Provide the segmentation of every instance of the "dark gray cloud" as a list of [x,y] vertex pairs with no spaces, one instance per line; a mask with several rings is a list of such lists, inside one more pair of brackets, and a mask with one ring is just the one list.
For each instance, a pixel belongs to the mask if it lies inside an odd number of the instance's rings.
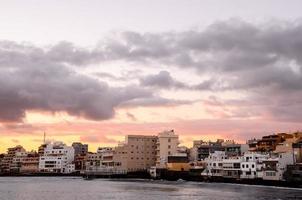
[[140,78],[140,85],[149,87],[168,88],[185,88],[187,87],[186,84],[175,80],[170,74],[168,71],[160,71],[158,74],[150,75]]
[[80,74],[62,62],[45,55],[45,51],[38,48],[26,45],[22,45],[11,42],[0,42],[0,95],[0,121],[5,122],[16,122],[21,121],[25,116],[26,111],[33,110],[53,112],[64,111],[71,115],[96,120],[102,120],[112,118],[116,107],[124,103],[131,103],[134,105],[140,99],[139,103],[149,102],[149,98],[153,100],[159,98],[155,96],[151,90],[144,89],[134,85],[130,85],[122,87],[111,87],[105,82]]

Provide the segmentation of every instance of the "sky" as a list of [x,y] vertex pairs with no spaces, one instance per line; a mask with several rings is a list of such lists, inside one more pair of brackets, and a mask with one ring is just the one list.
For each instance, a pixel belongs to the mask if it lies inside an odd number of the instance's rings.
[[28,150],[35,149],[43,142],[44,131],[49,141],[63,141],[68,144],[77,141],[89,144],[92,152],[99,146],[114,146],[128,134],[138,134],[155,135],[162,131],[173,129],[179,134],[182,145],[191,146],[194,139],[213,140],[218,138],[233,139],[239,142],[277,132],[292,132],[302,129],[302,25],[301,0],[155,0],[151,1],[143,0],[78,0],[46,1],[30,0],[26,1],[2,0],[0,4],[0,152],[5,152],[6,148],[21,144]]

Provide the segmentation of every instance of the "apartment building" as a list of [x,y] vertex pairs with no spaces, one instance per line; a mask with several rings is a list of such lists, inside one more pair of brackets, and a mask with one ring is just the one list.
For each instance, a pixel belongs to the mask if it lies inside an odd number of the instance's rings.
[[155,153],[156,147],[157,137],[155,136],[133,135],[129,135],[125,137],[125,142],[120,144],[114,148],[113,159],[115,168],[119,170],[123,170],[128,172],[135,171],[139,171],[146,170],[152,166],[154,166],[156,161],[156,151]]
[[78,155],[84,155],[88,153],[88,144],[83,144],[79,142],[76,142],[72,143],[72,145],[73,149],[74,147],[74,152],[75,156]]
[[292,153],[279,153],[281,154],[274,156],[276,157],[271,157],[264,160],[263,161],[263,180],[284,180],[284,176],[283,178],[284,173],[287,169],[288,164],[289,165],[293,165],[294,163],[294,158]]
[[36,152],[28,152],[26,157],[23,157],[21,166],[20,171],[20,173],[34,173],[39,172],[39,154]]
[[54,142],[56,143],[51,143],[46,146],[44,150],[44,155],[40,156],[39,163],[39,171],[42,172],[63,173],[70,173],[74,171],[75,170],[74,163],[74,148],[66,145],[61,142]]
[[8,154],[5,154],[2,160],[1,165],[2,172],[7,173],[12,172],[11,169],[12,169],[12,165],[14,165],[16,164],[13,164],[13,160],[17,153],[23,153],[27,151],[20,145],[17,146],[12,148],[8,148],[7,153]]
[[209,157],[210,154],[215,152],[216,151],[224,151],[225,149],[222,144],[225,141],[223,140],[219,139],[215,142],[211,142],[211,141],[206,142],[202,140],[199,140],[193,141],[193,146],[191,150],[192,155],[191,156],[191,160],[195,161],[199,161],[204,160]]
[[251,152],[249,153],[244,154],[243,159],[243,160],[241,163],[241,173],[240,178],[243,179],[250,179],[263,178],[263,161],[268,159],[270,155],[266,154],[262,154]]
[[114,154],[113,149],[112,147],[99,147],[97,150],[97,154],[101,155],[100,156],[100,163],[101,161],[100,165],[106,167],[112,167],[114,166],[113,155]]
[[169,130],[171,131],[165,131],[158,134],[156,146],[156,167],[161,168],[165,168],[168,160],[168,156],[171,156],[177,153],[178,153],[179,137],[179,136],[175,134],[174,130]]
[[210,153],[209,157],[205,158],[206,167],[204,171],[203,171],[201,175],[205,176],[218,177],[222,177],[223,175],[223,160],[227,158],[225,152],[223,151],[216,151],[212,153]]

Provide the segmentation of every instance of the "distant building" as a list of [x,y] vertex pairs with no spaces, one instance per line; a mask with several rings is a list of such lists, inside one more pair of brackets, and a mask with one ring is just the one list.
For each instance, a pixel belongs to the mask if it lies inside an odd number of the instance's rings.
[[74,142],[73,144],[72,142],[72,146],[74,149],[74,154],[77,155],[84,155],[88,153],[88,144],[83,144],[79,142]]
[[24,153],[27,151],[20,145],[17,146],[12,148],[8,148],[7,153],[8,154],[5,154],[1,162],[1,166],[2,172],[8,173],[13,171],[16,168],[12,168],[15,166],[15,163],[13,163],[13,160],[16,155],[20,153]]
[[158,134],[158,136],[156,146],[156,166],[160,168],[165,168],[168,160],[168,156],[171,156],[177,153],[178,151],[179,140],[179,136],[175,134],[174,130],[169,130],[171,131],[165,131]]
[[201,140],[195,141],[193,141],[193,147],[191,151],[193,155],[190,157],[193,157],[194,160],[200,161],[206,159],[210,154],[215,152],[216,151],[224,151],[225,149],[222,144],[224,141],[220,139],[219,139],[215,142],[210,142],[212,141],[206,142]]
[[233,143],[231,144],[227,144],[223,145],[225,150],[226,155],[230,157],[238,156],[242,156],[244,153],[248,152],[249,148],[250,147],[246,144],[237,144]]
[[35,173],[39,172],[39,154],[36,152],[28,152],[26,157],[23,157],[21,166],[20,171],[20,173]]
[[133,135],[129,135],[125,137],[125,142],[114,148],[113,159],[114,163],[114,167],[119,170],[123,170],[128,172],[135,171],[139,171],[146,170],[151,167],[155,165],[156,157],[156,145],[157,137],[155,136]]
[[60,142],[58,142],[51,144],[47,144],[46,148],[44,150],[44,155],[40,156],[39,163],[39,171],[41,172],[62,173],[70,173],[75,171],[74,163],[74,148],[70,146],[66,146],[66,145]]
[[261,140],[258,141],[257,146],[257,151],[266,152],[271,152],[276,150],[276,146],[281,143],[285,141],[286,139],[293,138],[293,135],[291,134],[283,133],[279,133],[277,134],[270,135],[266,136],[263,136]]
[[97,154],[101,155],[100,156],[101,166],[108,167],[113,167],[114,165],[113,156],[114,152],[112,147],[99,147],[97,151]]

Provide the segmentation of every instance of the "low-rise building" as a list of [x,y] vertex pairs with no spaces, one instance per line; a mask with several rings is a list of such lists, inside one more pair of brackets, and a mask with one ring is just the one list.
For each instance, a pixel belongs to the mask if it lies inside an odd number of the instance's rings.
[[175,154],[172,156],[168,156],[167,169],[167,170],[172,171],[188,171],[190,170],[190,166],[189,161],[187,154],[183,153],[178,153],[180,154]]

